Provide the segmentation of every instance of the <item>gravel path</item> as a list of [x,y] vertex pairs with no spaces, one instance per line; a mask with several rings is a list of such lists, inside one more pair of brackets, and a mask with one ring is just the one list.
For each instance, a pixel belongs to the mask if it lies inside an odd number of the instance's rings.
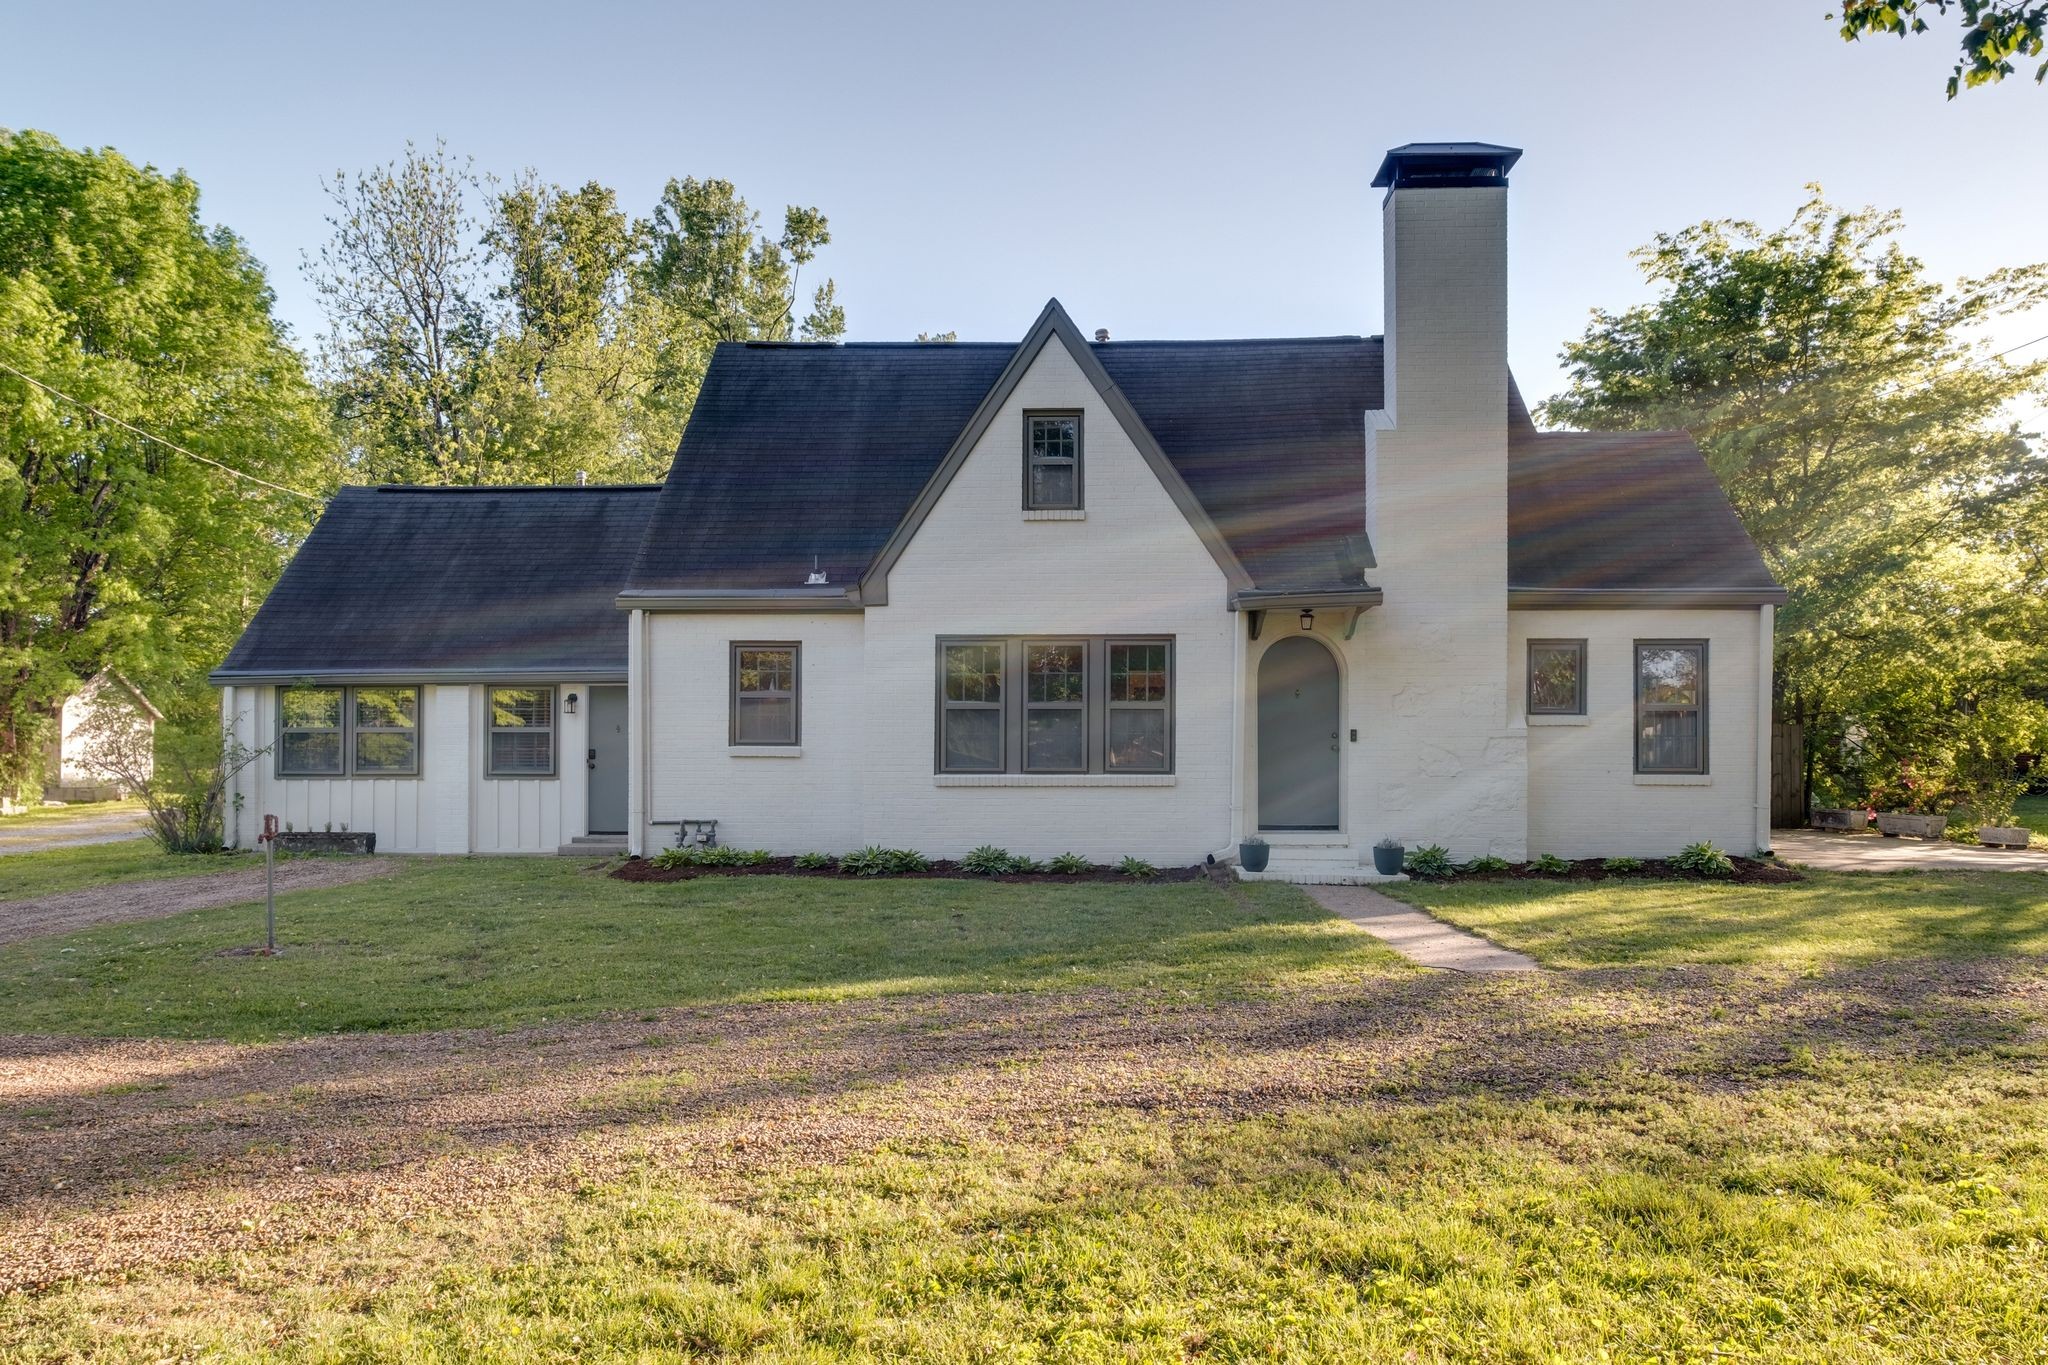
[[144,837],[146,816],[138,810],[93,813],[73,818],[39,819],[0,823],[0,855],[133,840]]
[[[0,901],[0,946],[46,935],[66,933],[95,925],[159,918],[194,909],[245,903],[263,898],[266,878],[261,864],[226,873],[118,883],[34,899]],[[275,873],[278,894],[341,885],[398,872],[404,864],[392,859],[362,858],[358,859],[326,858],[280,862]]]
[[1661,1083],[1736,1091],[1777,1085],[1796,1056],[1833,1050],[1904,1059],[2009,1051],[2012,1086],[2042,1085],[2022,1045],[2042,1036],[2048,961],[2032,959],[1889,963],[1821,975],[1708,967],[1662,972],[1404,973],[1248,1000],[1189,1000],[1108,992],[927,997],[676,1009],[527,1029],[322,1037],[272,1044],[0,1036],[0,1291],[338,1237],[426,1214],[477,1214],[651,1169],[696,1180],[715,1197],[740,1197],[749,1180],[906,1141],[1022,1140],[1057,1148],[1118,1111],[1197,1119],[1266,1116],[1326,1103],[1397,1107],[1461,1096],[1639,1096]]

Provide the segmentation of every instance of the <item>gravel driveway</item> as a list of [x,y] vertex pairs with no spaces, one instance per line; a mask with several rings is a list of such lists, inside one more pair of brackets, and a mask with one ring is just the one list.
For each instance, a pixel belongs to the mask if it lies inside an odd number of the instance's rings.
[[[119,883],[33,899],[0,901],[0,945],[102,924],[159,918],[189,910],[261,900],[265,889],[265,875],[261,864],[219,874]],[[276,869],[276,889],[280,894],[346,884],[394,873],[404,865],[397,860],[372,858],[323,858],[281,862]]]
[[83,814],[77,817],[0,822],[0,855],[141,839],[145,832],[145,816],[139,809]]

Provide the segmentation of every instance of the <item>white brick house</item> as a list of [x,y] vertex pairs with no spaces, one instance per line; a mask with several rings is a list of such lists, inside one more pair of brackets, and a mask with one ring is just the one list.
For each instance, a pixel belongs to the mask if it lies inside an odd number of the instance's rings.
[[[251,769],[246,810],[366,780],[354,766],[360,687],[371,723],[460,687],[441,772],[416,728],[364,723],[371,754],[410,755],[411,772],[370,781],[438,783],[433,828],[395,826],[385,848],[545,848],[603,831],[647,852],[715,819],[720,841],[788,853],[879,843],[953,857],[978,844],[1187,864],[1264,833],[1278,874],[1358,875],[1379,838],[1442,843],[1456,855],[1662,855],[1700,838],[1743,853],[1767,844],[1772,581],[1693,445],[1682,433],[1537,434],[1506,369],[1506,175],[1519,153],[1482,143],[1397,148],[1384,163],[1385,336],[1204,343],[1088,341],[1054,301],[1018,345],[722,345],[662,490],[554,490],[547,499],[359,492],[324,521],[283,583],[217,677],[252,738],[341,772]],[[542,542],[533,591],[561,617],[542,641],[477,627],[478,598],[414,593],[450,623],[394,645],[368,619],[344,631],[294,632],[291,621],[341,611],[319,600],[351,541],[384,531],[394,557],[431,542],[457,579],[513,594]],[[547,764],[530,828],[506,825],[490,768],[501,757]],[[618,743],[603,749],[568,709],[575,691],[616,719]],[[611,518],[585,558],[561,519]]]

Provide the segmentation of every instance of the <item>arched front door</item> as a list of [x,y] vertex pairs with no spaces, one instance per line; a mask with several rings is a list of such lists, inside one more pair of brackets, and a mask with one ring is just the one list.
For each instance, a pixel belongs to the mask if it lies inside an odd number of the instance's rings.
[[1292,636],[1276,641],[1261,657],[1258,674],[1258,825],[1268,829],[1337,829],[1339,822],[1339,686],[1336,659],[1322,643],[1307,636]]

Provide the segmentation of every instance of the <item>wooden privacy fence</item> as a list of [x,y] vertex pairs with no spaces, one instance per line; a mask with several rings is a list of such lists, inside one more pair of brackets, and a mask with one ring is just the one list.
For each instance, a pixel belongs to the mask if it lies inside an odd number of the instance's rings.
[[1798,724],[1774,723],[1772,727],[1771,758],[1771,823],[1773,827],[1801,827],[1808,823],[1804,754],[1804,726]]

